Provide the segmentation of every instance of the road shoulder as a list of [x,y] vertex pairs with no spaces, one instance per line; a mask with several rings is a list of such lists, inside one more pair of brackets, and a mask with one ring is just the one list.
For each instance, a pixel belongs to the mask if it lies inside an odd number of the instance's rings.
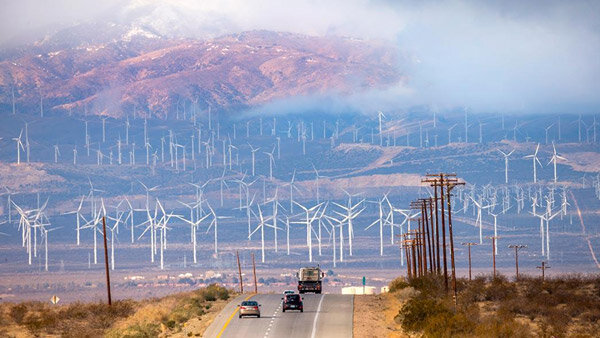
[[354,295],[353,337],[377,338],[382,337],[410,337],[402,331],[401,326],[394,321],[394,317],[398,314],[402,304],[400,300],[393,294],[386,293],[377,295]]
[[232,314],[237,309],[237,305],[250,296],[250,294],[241,294],[232,300],[213,318],[212,322],[208,328],[204,332],[203,337],[209,338],[213,338],[218,336],[222,329],[230,318]]

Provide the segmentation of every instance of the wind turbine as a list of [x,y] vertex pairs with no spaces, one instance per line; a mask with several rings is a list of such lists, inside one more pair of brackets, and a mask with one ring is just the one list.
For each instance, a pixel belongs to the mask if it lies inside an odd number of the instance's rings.
[[508,159],[511,154],[516,150],[514,149],[508,153],[509,154],[503,152],[502,150],[498,149],[499,152],[504,156],[505,168],[505,184],[508,184]]
[[480,244],[482,244],[483,243],[482,238],[483,240],[482,231],[482,209],[486,209],[491,207],[491,205],[483,206],[481,201],[477,201],[471,196],[469,196],[473,202],[477,209],[477,212],[476,225],[479,224]]
[[292,177],[289,184],[290,188],[290,213],[293,213],[293,206],[294,202],[293,197],[294,190],[295,190],[299,193],[301,192],[295,184],[295,181],[296,169],[294,169]]
[[[355,204],[352,203],[352,195],[347,192],[346,193],[348,196],[348,201],[346,205],[342,205],[332,201],[332,203],[345,211],[345,213],[341,213],[336,211],[333,212],[342,217],[339,221],[348,225],[348,237],[349,255],[352,256],[353,254],[353,239],[354,235],[353,228],[353,220],[360,215],[360,213],[365,210],[364,206],[361,210],[354,210],[363,205],[364,199]],[[343,229],[344,228],[340,227],[340,253],[339,255],[341,263],[343,260]]]
[[274,232],[274,240],[275,252],[278,252],[278,239],[277,230],[280,230],[277,225],[278,219],[278,213],[279,207],[283,207],[284,206],[280,204],[278,200],[278,188],[276,187],[275,193],[273,197],[265,202],[266,203],[271,203],[272,205],[272,214],[271,218],[272,222],[271,227],[273,228]]
[[78,207],[76,211],[68,212],[64,214],[76,214],[76,245],[79,246],[80,244],[80,233],[81,225],[80,220],[84,220],[84,223],[87,223],[87,220],[82,216],[81,211],[85,197],[86,196],[82,196]]
[[265,261],[265,253],[264,232],[264,228],[266,225],[265,220],[263,216],[262,209],[260,208],[260,204],[257,204],[259,220],[259,223],[255,229],[248,237],[250,240],[252,233],[253,235],[256,231],[260,230],[261,236],[261,262],[264,263]]
[[548,164],[553,163],[554,175],[554,183],[557,183],[557,160],[562,160],[567,161],[567,159],[557,154],[557,153],[554,142],[552,142],[553,148],[553,155]]
[[260,147],[258,148],[253,148],[253,146],[249,143],[247,144],[250,146],[252,159],[252,176],[255,176],[255,154],[259,149],[260,151]]
[[[306,207],[296,202],[293,202],[305,211],[305,219],[302,221],[297,221],[292,223],[303,224],[307,227],[306,240],[309,256],[309,262],[312,262],[312,234],[313,230],[312,228],[312,224],[317,217],[318,212],[322,204],[323,203],[319,203],[314,206],[310,208],[306,208]],[[314,213],[311,217],[311,215],[314,211]]]
[[542,168],[542,165],[537,156],[539,149],[539,142],[536,147],[535,153],[532,155],[528,155],[523,158],[532,158],[533,164],[533,175],[534,183],[537,183],[537,172],[536,161]]
[[378,111],[378,116],[379,128],[380,146],[384,145],[383,144],[382,124],[382,118],[385,118],[385,115],[380,111]]
[[312,166],[316,176],[316,191],[317,203],[321,202],[320,201],[319,194],[319,179],[320,177],[324,177],[326,176],[321,176],[318,171],[314,165],[313,163]]
[[218,255],[218,220],[221,219],[227,219],[231,217],[225,216],[218,216],[208,202],[207,201],[207,205],[213,218],[208,228],[207,229],[207,233],[209,232],[211,228],[213,228],[214,234],[214,253]]
[[17,164],[20,164],[20,152],[21,148],[24,152],[25,150],[24,146],[21,140],[21,139],[23,131],[22,129],[21,131],[18,138],[14,138],[12,139],[16,141],[17,155]]
[[190,210],[190,221],[182,217],[177,217],[190,225],[191,240],[193,249],[193,259],[195,265],[197,262],[197,229],[203,221],[211,215],[210,213],[207,214],[195,221],[193,216],[194,212],[195,205],[183,203],[184,202],[178,202],[191,209]]
[[379,224],[380,249],[380,256],[383,256],[383,221],[384,223],[383,214],[383,205],[384,199],[382,198],[383,199],[379,199],[375,202],[371,202],[373,203],[377,203],[378,205],[379,213],[379,217],[373,222],[368,226],[364,229],[367,230],[376,224]]
[[275,163],[274,157],[273,155],[275,148],[276,147],[274,147],[271,152],[262,152],[267,155],[269,159],[269,178],[272,182],[273,178],[273,167]]

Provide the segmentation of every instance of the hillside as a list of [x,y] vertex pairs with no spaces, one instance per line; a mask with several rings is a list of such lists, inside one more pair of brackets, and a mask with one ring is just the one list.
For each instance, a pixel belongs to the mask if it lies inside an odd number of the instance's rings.
[[75,46],[52,44],[25,47],[17,54],[0,62],[0,102],[6,110],[11,110],[13,89],[17,111],[40,111],[40,95],[44,97],[42,104],[46,111],[52,110],[64,113],[97,114],[115,117],[123,116],[123,112],[144,111],[155,117],[165,118],[169,115],[189,116],[194,111],[205,110],[209,107],[226,111],[257,106],[277,99],[332,92],[346,94],[371,88],[385,87],[402,80],[402,75],[396,66],[398,57],[394,49],[380,42],[334,37],[315,37],[296,34],[265,31],[252,31],[205,40],[174,38],[159,38],[138,33],[120,35],[112,41],[104,43],[87,43]]
[[200,336],[229,300],[231,294],[229,290],[215,284],[190,292],[175,294],[166,297],[141,301],[127,300],[115,301],[110,308],[104,302],[84,303],[75,303],[63,305],[55,305],[40,302],[8,303],[0,303],[0,336],[32,337],[38,336],[85,337],[107,336],[112,337],[148,337],[181,335],[192,336]]

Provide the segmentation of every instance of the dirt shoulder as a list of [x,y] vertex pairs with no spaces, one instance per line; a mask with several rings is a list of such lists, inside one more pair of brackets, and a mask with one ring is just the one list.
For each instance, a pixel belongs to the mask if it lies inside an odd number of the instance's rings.
[[402,331],[401,326],[394,321],[394,319],[402,305],[402,301],[397,295],[386,293],[378,295],[355,295],[354,301],[353,337],[365,337],[369,338],[374,337],[410,337]]

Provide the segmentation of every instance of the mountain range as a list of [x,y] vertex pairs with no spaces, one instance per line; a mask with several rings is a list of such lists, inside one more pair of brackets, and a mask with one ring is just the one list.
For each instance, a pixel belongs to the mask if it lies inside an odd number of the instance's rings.
[[400,55],[396,48],[383,41],[364,40],[334,36],[309,36],[300,34],[259,30],[227,34],[216,37],[180,37],[140,24],[138,20],[126,25],[114,23],[85,23],[60,30],[33,43],[2,51],[0,59],[0,108],[11,112],[14,95],[15,109],[19,111],[49,112],[64,114],[93,114],[118,117],[137,111],[159,119],[209,109],[233,113],[260,106],[279,99],[315,95],[350,94],[376,88],[385,88],[406,80],[399,67]]

